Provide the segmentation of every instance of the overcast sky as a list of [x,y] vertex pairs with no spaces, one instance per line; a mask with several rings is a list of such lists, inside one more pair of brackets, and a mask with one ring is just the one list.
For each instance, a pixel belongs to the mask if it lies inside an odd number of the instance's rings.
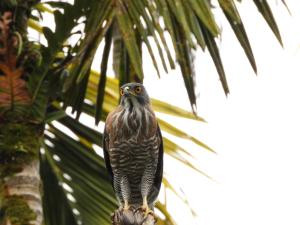
[[[214,178],[217,182],[210,181],[204,177],[197,176],[169,162],[172,167],[168,173],[173,173],[174,182],[181,184],[192,205],[196,209],[198,216],[195,220],[187,220],[186,214],[174,213],[180,225],[189,224],[214,225],[226,224],[235,225],[264,225],[268,224],[277,225],[287,224],[292,225],[300,225],[299,213],[300,205],[300,131],[300,110],[299,106],[300,90],[300,57],[299,53],[300,41],[300,2],[295,0],[286,1],[290,7],[292,14],[291,16],[279,1],[273,1],[272,7],[281,32],[284,44],[284,50],[279,44],[262,18],[258,13],[252,1],[245,1],[238,5],[254,52],[258,67],[258,77],[254,74],[229,25],[225,22],[225,18],[218,17],[223,30],[222,39],[219,43],[231,93],[226,99],[224,95],[218,77],[211,60],[206,53],[197,52],[196,64],[198,103],[198,113],[208,121],[207,125],[178,120],[173,122],[184,128],[189,127],[189,131],[214,148],[219,154],[214,155],[198,149],[200,168]],[[146,65],[147,73],[145,84],[152,97],[159,97],[167,101],[180,105],[189,109],[189,103],[178,71],[165,76],[160,80],[153,79],[155,71]],[[172,211],[181,211],[174,199],[169,206]]]

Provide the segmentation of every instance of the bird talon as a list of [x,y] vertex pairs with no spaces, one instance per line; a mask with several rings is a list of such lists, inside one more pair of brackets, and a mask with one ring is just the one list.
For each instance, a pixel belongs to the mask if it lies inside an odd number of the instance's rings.
[[124,212],[125,211],[130,210],[131,206],[129,205],[127,201],[125,201],[125,203],[123,207]]
[[127,211],[130,210],[130,206],[126,206],[128,207],[123,207],[123,211]]
[[154,216],[154,212],[147,206],[142,206],[142,208],[141,208],[144,213],[144,218],[146,218],[149,214],[153,216]]

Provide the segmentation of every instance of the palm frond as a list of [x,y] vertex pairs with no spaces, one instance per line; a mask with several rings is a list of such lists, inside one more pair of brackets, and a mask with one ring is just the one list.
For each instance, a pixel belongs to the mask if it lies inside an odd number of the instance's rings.
[[[99,224],[110,224],[109,214],[116,208],[116,204],[110,182],[106,174],[103,159],[95,151],[101,149],[102,137],[101,131],[88,126],[78,120],[81,113],[95,118],[96,124],[105,120],[107,114],[117,106],[119,101],[119,86],[126,82],[143,80],[143,51],[147,49],[157,73],[160,74],[161,66],[167,72],[179,65],[192,109],[193,113],[155,99],[151,100],[155,111],[194,120],[198,122],[204,122],[203,118],[195,115],[196,101],[193,51],[199,47],[204,51],[208,50],[214,62],[225,93],[230,93],[222,61],[216,41],[220,34],[220,30],[214,16],[214,10],[209,0],[142,0],[138,1],[116,0],[74,0],[74,4],[52,1],[37,5],[36,9],[41,13],[46,12],[53,14],[56,27],[39,27],[38,18],[32,17],[29,24],[33,29],[43,33],[47,43],[41,46],[42,61],[28,81],[28,87],[33,99],[32,111],[35,118],[48,124],[45,136],[41,165],[45,188],[44,204],[45,210],[45,221],[46,225]],[[257,70],[253,53],[241,18],[233,0],[219,0],[219,5],[231,26],[254,71]],[[186,149],[164,136],[165,150],[167,155],[204,175],[207,175],[188,159],[194,156]],[[195,137],[160,119],[161,129],[166,133],[191,141],[200,147],[213,152],[211,148]],[[267,1],[253,1],[278,40],[282,44],[280,33]],[[91,66],[98,48],[102,43],[104,47],[100,63],[100,73],[92,70]],[[165,216],[165,221],[160,220],[158,224],[175,224],[165,205],[159,201],[157,207]],[[117,78],[107,77],[108,59],[113,50],[113,65]],[[76,120],[65,111],[70,106],[77,115]],[[176,193],[165,176],[164,187]],[[73,38],[75,34],[79,36],[74,43]],[[57,208],[57,202],[61,203]]]
[[274,17],[270,7],[267,1],[265,0],[253,0],[257,8],[268,24],[274,34],[281,45],[283,46],[283,44],[279,29],[278,28],[277,24]]
[[219,0],[219,3],[222,10],[234,32],[242,47],[255,73],[257,73],[257,69],[255,60],[250,43],[249,42],[244,26],[239,14],[239,13],[233,0]]
[[[103,158],[95,153],[95,145],[101,146],[102,138],[102,134],[91,128],[68,116],[67,116],[54,123],[50,123],[45,136],[45,145],[44,149],[45,153],[42,156],[42,168],[45,168],[44,176],[47,184],[51,181],[50,189],[46,188],[45,199],[44,205],[47,205],[46,218],[49,218],[49,224],[56,224],[50,221],[59,221],[65,217],[69,220],[81,221],[90,224],[110,224],[110,214],[117,207],[111,183],[106,172]],[[180,151],[189,152],[178,146],[173,142],[164,137],[166,143],[165,148],[166,153],[190,167],[202,173],[196,166],[192,164],[180,154]],[[53,199],[48,199],[48,195],[52,188],[57,192],[57,201],[63,202],[65,209],[58,215],[54,218],[50,217],[56,214],[51,209],[54,203]],[[171,224],[175,224],[172,218],[169,214],[165,214],[166,208],[161,202],[158,206],[159,210],[166,216],[165,220]],[[170,185],[169,181],[165,178],[163,182],[169,190],[176,191]],[[61,225],[68,224],[62,222]],[[62,125],[66,130],[63,131]],[[51,179],[47,180],[49,175]],[[68,135],[72,133],[72,137]]]
[[[179,64],[192,108],[196,105],[192,50],[199,46],[204,50],[207,47],[214,62],[225,93],[229,93],[229,87],[226,80],[226,76],[221,58],[215,40],[221,32],[215,20],[212,6],[209,0],[173,0],[133,1],[117,0],[114,4],[109,0],[93,1],[74,0],[74,6],[66,3],[49,2],[50,7],[63,9],[64,13],[54,9],[55,20],[58,25],[55,33],[57,38],[45,27],[44,32],[50,48],[61,46],[61,40],[66,41],[71,35],[70,30],[78,25],[77,20],[84,15],[85,19],[82,23],[84,27],[80,41],[70,51],[77,52],[70,63],[70,75],[68,79],[65,106],[69,105],[80,114],[81,110],[79,106],[83,99],[79,94],[86,91],[84,85],[80,85],[81,82],[85,83],[88,78],[83,78],[89,75],[89,70],[98,46],[103,42],[107,32],[113,30],[112,37],[114,41],[113,50],[117,55],[115,71],[120,80],[120,85],[136,78],[129,73],[135,74],[140,82],[143,77],[142,54],[139,42],[144,43],[151,57],[154,66],[160,75],[159,63],[161,63],[165,71],[168,72],[168,67],[175,68],[174,59]],[[248,38],[238,11],[233,0],[219,0],[219,5],[231,26],[247,57],[254,71],[257,71],[255,60]],[[267,22],[280,43],[282,44],[280,33],[267,0],[261,1],[253,1]],[[107,68],[108,61],[106,57],[102,57],[101,64],[103,68]],[[38,9],[41,11],[50,10],[39,5]],[[154,54],[153,47],[157,48],[158,56]],[[99,104],[103,95],[99,94],[98,99]],[[99,123],[99,111],[96,118]],[[106,49],[108,56],[111,49]],[[172,41],[168,43],[168,36]],[[171,54],[173,48],[175,55]],[[78,98],[77,102],[71,101]],[[33,28],[37,25],[32,23]],[[100,94],[104,91],[99,89]],[[155,44],[151,45],[153,40]]]
[[[104,162],[92,149],[73,139],[54,126],[50,125],[47,133],[45,137],[45,152],[47,163],[51,164],[51,170],[54,174],[56,178],[56,183],[57,189],[61,189],[64,193],[60,198],[66,198],[73,215],[77,221],[76,224],[80,224],[79,220],[84,224],[110,224],[110,214],[117,207],[110,181],[105,170]],[[60,213],[55,215],[57,218],[67,216]],[[68,225],[67,220],[64,224]],[[44,204],[47,205],[48,201]]]

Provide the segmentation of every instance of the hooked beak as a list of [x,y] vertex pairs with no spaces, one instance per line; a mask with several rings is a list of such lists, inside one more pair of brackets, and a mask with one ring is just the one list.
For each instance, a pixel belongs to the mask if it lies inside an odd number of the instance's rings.
[[135,93],[131,91],[129,87],[125,87],[124,90],[124,95],[127,97],[132,96],[136,96],[136,94]]

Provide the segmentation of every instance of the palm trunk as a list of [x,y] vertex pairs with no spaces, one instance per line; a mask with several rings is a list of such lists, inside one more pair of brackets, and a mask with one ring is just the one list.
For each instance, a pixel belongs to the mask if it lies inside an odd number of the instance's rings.
[[3,184],[5,194],[4,195],[4,213],[3,225],[24,224],[38,225],[42,224],[43,217],[42,212],[42,208],[40,192],[40,184],[41,184],[39,172],[39,160],[35,160],[30,163],[22,168],[22,171],[4,179]]
[[31,98],[26,86],[25,74],[29,74],[24,66],[24,59],[28,58],[28,49],[24,48],[24,43],[28,44],[27,37],[27,26],[28,18],[32,6],[40,1],[38,0],[0,0],[0,102],[0,225],[41,225],[43,218],[40,189],[41,183],[39,172],[39,154],[41,133],[39,126],[27,121],[35,121],[30,115]]
[[43,219],[41,195],[40,193],[41,183],[39,172],[39,161],[40,133],[36,127],[37,126],[20,124],[13,122],[0,123],[0,225],[29,225],[41,225]]

